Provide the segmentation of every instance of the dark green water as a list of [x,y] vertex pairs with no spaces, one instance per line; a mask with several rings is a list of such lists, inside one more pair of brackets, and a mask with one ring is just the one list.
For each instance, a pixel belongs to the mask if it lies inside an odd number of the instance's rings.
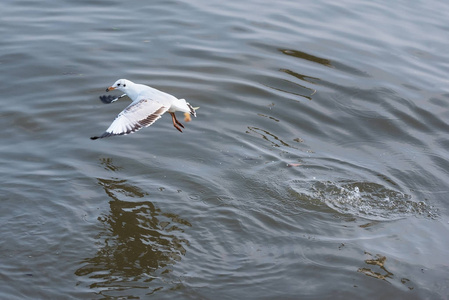
[[[1,182],[0,299],[260,299],[446,299],[449,295],[449,222],[448,218],[449,174],[449,93],[447,40],[449,4],[439,1],[339,1],[317,1],[301,3],[290,1],[126,1],[4,1],[0,21],[0,72]],[[91,141],[88,137],[102,133],[114,118],[129,102],[125,98],[107,106],[98,101],[106,88],[121,77],[161,89],[200,107],[198,115],[181,134],[173,128],[169,115],[133,135]]]

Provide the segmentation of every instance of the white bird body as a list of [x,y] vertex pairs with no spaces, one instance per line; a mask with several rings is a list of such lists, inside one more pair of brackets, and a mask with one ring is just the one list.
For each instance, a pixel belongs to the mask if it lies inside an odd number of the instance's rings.
[[182,132],[180,127],[185,128],[176,118],[174,112],[179,111],[191,114],[196,117],[195,109],[183,99],[179,99],[169,94],[145,85],[133,83],[132,81],[124,79],[119,79],[110,87],[105,90],[108,91],[118,89],[125,93],[133,102],[121,112],[105,132],[99,136],[91,137],[91,139],[95,139],[118,135],[124,135],[135,132],[143,127],[147,127],[151,125],[163,115],[167,111],[171,114],[174,127]]

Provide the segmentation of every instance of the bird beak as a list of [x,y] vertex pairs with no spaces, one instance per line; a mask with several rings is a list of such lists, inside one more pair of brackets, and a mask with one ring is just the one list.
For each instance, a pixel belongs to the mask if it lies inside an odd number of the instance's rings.
[[115,87],[111,87],[113,86],[109,87],[106,89],[106,92],[108,92],[115,89]]

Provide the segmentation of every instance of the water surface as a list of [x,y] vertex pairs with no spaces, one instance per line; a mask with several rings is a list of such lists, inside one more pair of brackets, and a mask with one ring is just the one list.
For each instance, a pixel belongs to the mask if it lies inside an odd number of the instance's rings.
[[[0,51],[3,142],[1,148],[2,180],[0,221],[3,226],[1,248],[1,298],[8,299],[182,299],[358,299],[362,297],[397,299],[446,299],[449,293],[448,236],[448,110],[449,104],[447,34],[449,5],[443,2],[404,2],[316,1],[312,3],[248,1],[215,2],[198,0],[141,2],[5,1],[0,29],[2,44]],[[128,102],[125,98],[106,106],[98,98],[117,78],[125,78],[161,89],[200,107],[197,118],[187,124],[182,134],[175,130],[168,115],[137,134],[92,141],[88,137],[102,133]]]

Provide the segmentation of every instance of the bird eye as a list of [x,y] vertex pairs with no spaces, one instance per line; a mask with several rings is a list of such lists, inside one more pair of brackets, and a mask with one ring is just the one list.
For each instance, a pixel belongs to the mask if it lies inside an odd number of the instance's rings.
[[123,84],[124,87],[126,87],[126,84]]
[[120,86],[122,84],[118,83],[117,86]]

